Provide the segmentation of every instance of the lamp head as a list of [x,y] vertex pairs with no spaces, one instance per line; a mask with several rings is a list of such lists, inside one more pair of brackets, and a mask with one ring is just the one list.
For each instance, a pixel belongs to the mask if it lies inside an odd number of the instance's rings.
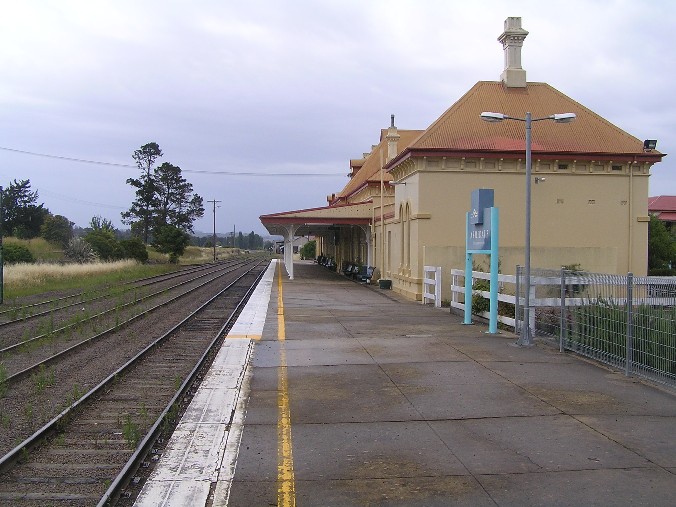
[[482,120],[489,122],[499,122],[503,121],[506,117],[507,116],[501,113],[491,112],[482,112],[480,116]]
[[[643,147],[645,151],[648,151],[656,149],[657,140],[650,140],[650,139],[644,141],[644,145]],[[1,186],[0,189],[1,191]]]
[[576,119],[576,114],[574,113],[558,113],[560,114],[556,114],[552,115],[552,119],[557,123],[569,123]]

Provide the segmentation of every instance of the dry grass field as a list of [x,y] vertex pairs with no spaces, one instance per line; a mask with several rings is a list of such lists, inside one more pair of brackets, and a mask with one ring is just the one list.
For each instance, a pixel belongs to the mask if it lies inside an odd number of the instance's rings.
[[[46,292],[73,289],[86,289],[154,275],[175,270],[179,266],[169,264],[169,256],[158,252],[153,247],[148,247],[149,264],[142,264],[130,259],[111,262],[98,262],[85,264],[65,263],[62,250],[41,238],[22,240],[14,238],[4,238],[5,242],[23,245],[29,249],[37,261],[33,264],[8,264],[4,266],[4,298],[8,299]],[[179,261],[180,265],[205,263],[213,261],[213,249],[193,246],[189,246]],[[242,253],[238,248],[217,248],[217,259],[221,260]]]

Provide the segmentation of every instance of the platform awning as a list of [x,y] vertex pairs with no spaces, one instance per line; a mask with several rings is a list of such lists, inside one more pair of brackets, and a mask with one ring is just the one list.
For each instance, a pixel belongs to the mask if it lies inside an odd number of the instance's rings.
[[372,202],[364,202],[366,203],[349,204],[283,212],[259,216],[261,221],[271,235],[279,235],[286,236],[293,225],[293,236],[321,235],[333,230],[338,226],[351,225],[359,225],[363,226],[370,225],[372,220]]

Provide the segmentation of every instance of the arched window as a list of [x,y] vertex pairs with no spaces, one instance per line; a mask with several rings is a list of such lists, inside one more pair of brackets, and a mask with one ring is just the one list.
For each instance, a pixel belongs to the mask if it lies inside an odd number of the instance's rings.
[[404,239],[405,245],[405,266],[410,269],[411,253],[411,233],[410,210],[410,205],[407,201],[405,211],[406,222],[405,223],[405,235]]
[[401,203],[399,212],[400,224],[400,268],[403,268],[405,265],[405,239],[404,241],[405,235],[405,224],[406,218],[404,212],[404,207]]

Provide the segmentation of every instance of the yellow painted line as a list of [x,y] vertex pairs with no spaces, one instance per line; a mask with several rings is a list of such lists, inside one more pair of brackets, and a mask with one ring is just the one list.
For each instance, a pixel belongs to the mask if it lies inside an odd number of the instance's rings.
[[262,339],[262,335],[256,334],[230,334],[225,338],[230,339],[249,339],[258,341]]
[[281,263],[278,263],[278,338],[280,342],[280,362],[278,382],[278,407],[279,411],[278,424],[278,484],[277,503],[278,507],[295,507],[295,485],[292,450],[291,424],[285,343],[285,329],[282,282]]

